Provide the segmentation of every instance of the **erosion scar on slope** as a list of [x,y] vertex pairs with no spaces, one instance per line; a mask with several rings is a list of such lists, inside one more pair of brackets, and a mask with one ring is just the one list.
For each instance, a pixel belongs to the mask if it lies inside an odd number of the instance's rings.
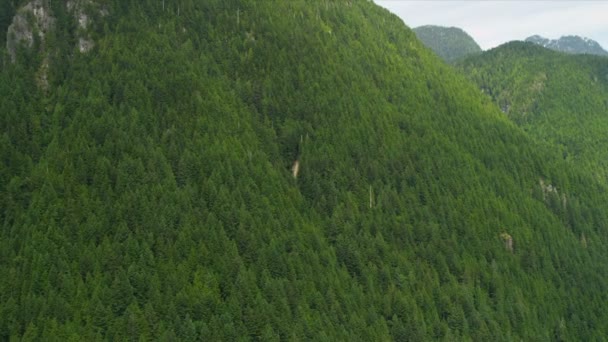
[[295,160],[291,168],[292,172],[294,178],[297,178],[299,171],[300,165],[299,160]]

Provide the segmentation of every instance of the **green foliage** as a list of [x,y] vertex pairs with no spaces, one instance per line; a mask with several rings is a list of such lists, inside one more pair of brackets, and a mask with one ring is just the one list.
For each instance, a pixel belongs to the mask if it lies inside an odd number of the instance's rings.
[[0,2],[0,47],[4,48],[6,44],[6,33],[10,24],[12,23],[12,19],[15,12],[14,1],[5,0]]
[[608,124],[606,114],[608,110],[608,59],[604,57],[578,55],[574,56],[566,55],[546,50],[528,43],[513,42],[463,62],[460,67],[511,119],[541,143],[548,143],[552,149],[558,150],[566,160],[572,162],[576,168],[588,170],[601,182],[608,181],[608,143],[604,137]]
[[[552,338],[594,340],[607,335],[608,272],[606,186],[582,170],[578,170],[505,118],[477,88],[423,47],[397,17],[367,1],[182,1],[163,4],[159,1],[107,1],[110,13],[93,51],[83,55],[58,40],[56,51],[70,58],[52,60],[47,91],[35,83],[40,62],[7,64],[0,74],[0,192],[0,339],[69,340],[345,340],[548,340]],[[66,15],[57,36],[74,36],[72,18]],[[297,157],[302,168],[295,180],[289,168]],[[503,232],[513,237],[514,250],[504,248]]]

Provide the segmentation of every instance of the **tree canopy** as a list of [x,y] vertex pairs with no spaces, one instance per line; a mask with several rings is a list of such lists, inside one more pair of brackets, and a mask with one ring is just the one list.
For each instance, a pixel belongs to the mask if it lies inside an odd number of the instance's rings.
[[[510,121],[478,87],[426,49],[397,17],[368,1],[234,1],[112,1],[97,2],[108,12],[85,27],[96,46],[84,54],[76,46],[82,28],[60,1],[51,2],[57,24],[40,46],[19,49],[16,63],[10,63],[4,50],[0,78],[0,225],[0,339],[33,340],[325,340],[599,340],[608,334],[608,311],[607,188],[586,167],[574,168],[562,155]],[[296,179],[290,171],[295,160],[301,167]]]

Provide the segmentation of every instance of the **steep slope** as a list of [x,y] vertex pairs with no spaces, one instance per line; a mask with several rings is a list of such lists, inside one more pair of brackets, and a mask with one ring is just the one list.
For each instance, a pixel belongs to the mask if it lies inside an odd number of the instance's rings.
[[[608,300],[606,188],[537,144],[511,122],[474,86],[424,48],[398,18],[366,1],[214,1],[181,3],[105,1],[109,13],[104,24],[86,29],[96,41],[94,49],[84,54],[75,46],[79,32],[72,16],[62,14],[61,2],[52,2],[58,29],[48,33],[48,43],[48,86],[42,89],[35,79],[43,60],[36,50],[19,49],[15,64],[3,60],[0,78],[1,179],[0,298],[0,339],[153,340],[500,340],[599,339],[607,334],[605,304]],[[295,180],[290,170],[296,160],[301,168]]]
[[481,55],[470,58],[462,64],[464,70],[502,109],[515,122],[540,141],[547,142],[579,167],[592,170],[601,181],[608,181],[608,142],[605,137],[605,133],[608,129],[608,59],[596,56],[566,55],[543,49],[528,43],[513,42],[502,46]]
[[544,47],[550,49],[571,54],[588,54],[604,56],[608,56],[608,52],[601,47],[599,43],[591,39],[574,35],[575,36],[563,36],[555,40],[549,39],[536,35],[526,38],[525,42],[531,42]]
[[425,45],[431,49],[447,62],[451,63],[469,55],[478,53],[482,51],[478,44],[474,40],[473,38],[460,28],[452,27],[445,27],[430,25],[417,27],[413,29],[417,36]]

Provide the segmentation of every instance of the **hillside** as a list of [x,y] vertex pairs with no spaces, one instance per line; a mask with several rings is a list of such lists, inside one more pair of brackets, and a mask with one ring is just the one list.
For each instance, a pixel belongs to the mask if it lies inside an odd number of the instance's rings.
[[484,90],[502,109],[515,122],[539,141],[549,143],[555,149],[561,152],[564,158],[585,169],[592,170],[598,179],[605,182],[608,178],[608,142],[605,137],[605,133],[608,129],[608,59],[596,56],[574,55],[566,55],[543,49],[528,43],[515,42],[506,44],[493,50],[467,60],[461,65],[466,74]]
[[[510,121],[474,85],[424,47],[397,17],[367,1],[185,1],[176,2],[107,0],[69,8],[59,1],[39,2],[53,25],[43,34],[13,42],[14,56],[2,50],[0,80],[0,185],[0,340],[109,340],[314,341],[535,340],[599,340],[608,334],[608,312],[607,188],[581,168],[573,168],[557,152],[538,143]],[[22,22],[20,33],[40,26],[21,1],[19,14],[34,21]],[[294,178],[290,168],[298,161],[299,175]]]
[[428,47],[448,63],[451,63],[473,54],[480,53],[482,50],[472,37],[460,28],[452,27],[445,27],[430,25],[415,27],[413,30],[418,38]]
[[526,38],[525,42],[531,42],[552,50],[573,54],[587,54],[604,56],[608,56],[608,52],[601,47],[599,43],[591,39],[574,35],[575,36],[563,36],[558,39],[549,39],[536,35]]

